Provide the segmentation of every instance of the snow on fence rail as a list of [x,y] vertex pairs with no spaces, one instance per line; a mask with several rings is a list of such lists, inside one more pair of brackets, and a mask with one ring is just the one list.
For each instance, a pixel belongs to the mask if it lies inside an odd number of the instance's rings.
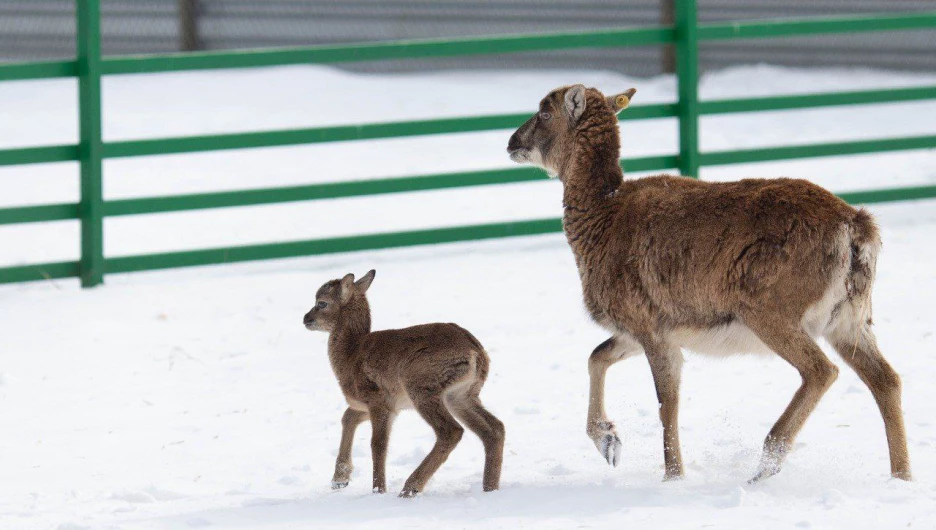
[[[330,63],[571,49],[675,44],[677,59],[678,101],[674,104],[637,105],[621,116],[623,120],[675,117],[679,122],[679,152],[673,155],[622,159],[630,171],[649,171],[677,168],[685,175],[696,177],[701,166],[936,147],[936,135],[710,152],[699,152],[698,123],[700,115],[783,110],[828,106],[936,99],[936,86],[912,88],[708,101],[698,100],[698,41],[936,28],[936,11],[894,15],[835,17],[697,24],[695,0],[679,1],[673,27],[646,27],[577,32],[407,41],[351,45],[101,58],[99,0],[77,1],[77,59],[0,65],[0,81],[76,77],[79,81],[79,144],[0,149],[0,166],[72,161],[80,163],[81,198],[79,202],[0,209],[0,225],[76,219],[81,222],[81,254],[79,260],[0,268],[0,283],[79,276],[83,287],[101,284],[104,274],[382,248],[547,233],[561,230],[559,219],[543,219],[299,241],[108,258],[103,255],[103,218],[109,217],[521,182],[542,178],[538,170],[519,168],[297,186],[104,201],[102,191],[102,160],[114,158],[508,129],[518,126],[529,114],[515,114],[111,142],[102,141],[100,77],[110,75],[316,63]],[[936,185],[871,190],[840,195],[849,202],[875,202],[936,197]]]

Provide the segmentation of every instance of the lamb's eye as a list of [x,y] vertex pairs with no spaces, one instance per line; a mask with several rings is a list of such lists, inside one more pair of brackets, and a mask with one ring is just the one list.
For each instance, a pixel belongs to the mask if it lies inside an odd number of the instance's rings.
[[544,111],[539,113],[540,118],[544,120],[548,120],[551,118],[551,114],[547,112]]
[[324,309],[327,305],[327,303],[323,301],[319,301],[316,306],[320,309]]

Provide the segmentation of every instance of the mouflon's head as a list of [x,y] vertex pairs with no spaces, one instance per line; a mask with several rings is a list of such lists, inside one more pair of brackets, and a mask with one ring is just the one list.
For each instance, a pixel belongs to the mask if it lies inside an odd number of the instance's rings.
[[530,164],[545,170],[552,177],[556,177],[572,155],[576,136],[581,130],[586,130],[597,123],[607,122],[616,125],[618,113],[627,107],[636,91],[633,87],[619,94],[606,96],[598,90],[579,84],[555,88],[541,100],[538,111],[514,132],[508,141],[507,151],[512,161],[523,164]]
[[354,275],[350,273],[339,279],[330,280],[321,286],[316,293],[315,304],[303,317],[303,323],[308,330],[330,332],[335,329],[343,309],[356,302],[365,301],[364,307],[367,307],[365,294],[374,279],[376,271],[372,269],[356,282]]

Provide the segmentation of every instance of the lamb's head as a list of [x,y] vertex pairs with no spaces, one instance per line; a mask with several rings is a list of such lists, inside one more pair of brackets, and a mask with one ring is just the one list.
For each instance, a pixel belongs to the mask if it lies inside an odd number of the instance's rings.
[[354,275],[350,273],[339,279],[330,280],[321,286],[316,293],[316,302],[313,308],[304,315],[303,322],[306,328],[312,331],[320,331],[329,332],[333,331],[341,319],[365,319],[369,324],[370,314],[365,294],[374,279],[376,271],[372,269],[360,279],[356,281]]
[[602,123],[617,124],[616,114],[627,107],[636,91],[633,87],[622,93],[607,97],[596,89],[577,84],[553,89],[540,103],[538,111],[511,136],[507,149],[511,159],[518,163],[528,163],[543,169],[552,177],[558,176],[574,152],[575,139],[579,132]]

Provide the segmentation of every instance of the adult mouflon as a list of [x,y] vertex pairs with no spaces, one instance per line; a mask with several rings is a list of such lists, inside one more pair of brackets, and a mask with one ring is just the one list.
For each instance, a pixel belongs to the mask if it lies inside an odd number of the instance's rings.
[[504,424],[482,406],[479,394],[489,372],[489,357],[480,342],[470,333],[456,324],[439,323],[372,332],[370,308],[365,294],[376,276],[373,269],[356,282],[353,273],[326,283],[316,292],[316,304],[303,318],[307,330],[328,332],[328,357],[349,406],[342,417],[342,435],[332,485],[336,489],[347,486],[353,469],[351,455],[354,432],[360,423],[370,420],[372,424],[373,490],[380,493],[386,492],[385,466],[391,426],[396,415],[401,409],[414,408],[433,429],[437,438],[434,447],[406,481],[400,497],[410,497],[419,493],[459,442],[464,431],[456,418],[481,438],[485,452],[483,489],[488,492],[499,488],[505,433]]
[[715,356],[747,352],[773,352],[791,364],[802,376],[802,384],[766,438],[761,462],[752,482],[775,474],[808,416],[839,373],[815,342],[823,336],[870,389],[884,419],[892,476],[909,481],[911,474],[901,406],[901,379],[880,353],[871,326],[871,292],[881,240],[872,216],[808,181],[783,178],[711,183],[683,177],[659,176],[624,181],[619,159],[620,143],[617,114],[628,105],[635,89],[607,98],[597,89],[576,85],[557,88],[541,100],[539,110],[511,136],[507,147],[512,161],[540,166],[563,183],[563,226],[579,270],[585,306],[593,319],[613,335],[595,349],[588,360],[591,388],[586,431],[610,464],[617,465],[623,446],[604,409],[604,380],[609,365],[644,352],[649,362],[659,402],[664,441],[665,479],[683,476],[677,418],[683,348]]

